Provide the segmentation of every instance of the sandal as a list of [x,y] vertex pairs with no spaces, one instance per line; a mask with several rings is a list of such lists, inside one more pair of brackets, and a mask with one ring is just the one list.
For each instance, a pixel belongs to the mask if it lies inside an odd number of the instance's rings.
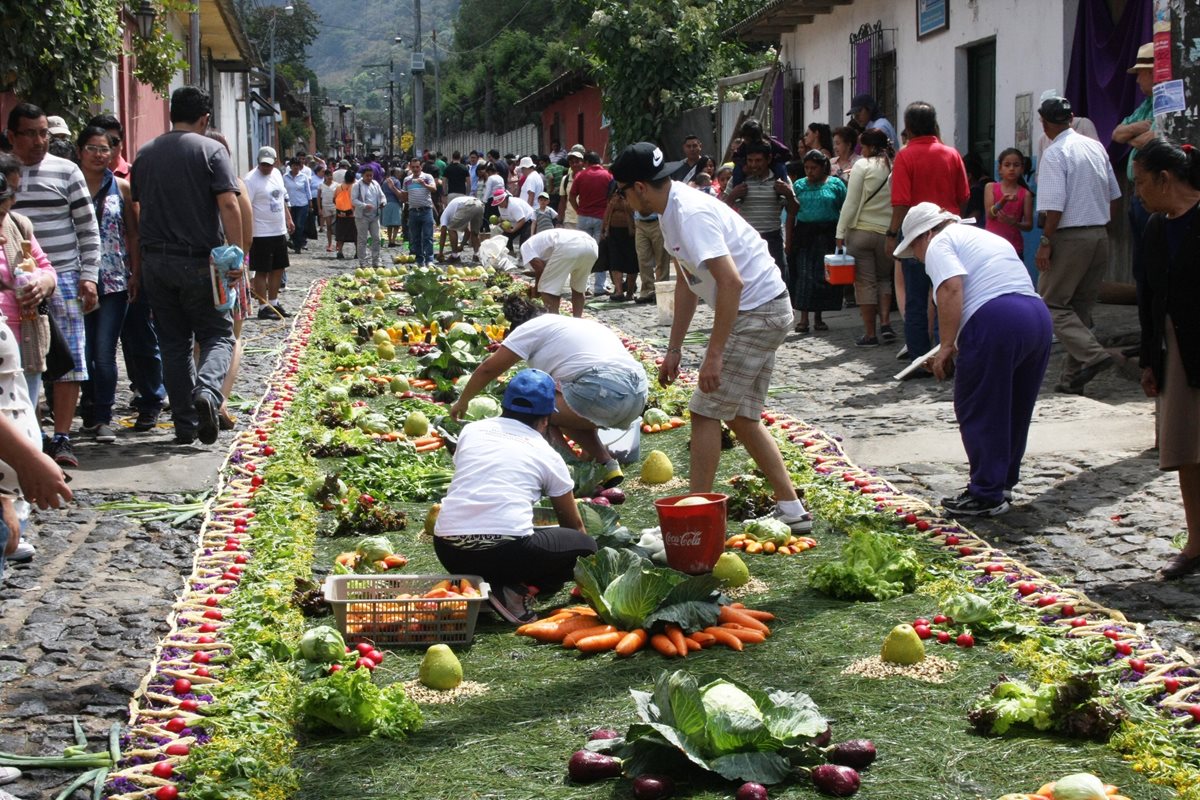
[[813,329],[816,331],[827,331],[829,330],[828,326],[825,322],[821,321],[816,321],[813,325]]
[[797,323],[794,327],[794,333],[807,334],[810,329],[808,323]]

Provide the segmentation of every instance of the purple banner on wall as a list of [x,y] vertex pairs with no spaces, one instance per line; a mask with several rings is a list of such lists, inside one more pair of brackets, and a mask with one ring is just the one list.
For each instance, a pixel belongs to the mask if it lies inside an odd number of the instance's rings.
[[865,94],[873,94],[871,84],[871,48],[872,39],[868,38],[867,40],[860,42],[856,45],[855,60],[855,83],[853,91],[854,95]]

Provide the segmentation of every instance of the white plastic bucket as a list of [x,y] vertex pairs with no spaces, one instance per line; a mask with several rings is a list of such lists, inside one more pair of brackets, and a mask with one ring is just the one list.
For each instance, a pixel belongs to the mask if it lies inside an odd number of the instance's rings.
[[507,238],[501,235],[488,238],[480,244],[478,255],[480,263],[484,266],[499,270],[505,270],[510,269],[512,265],[507,253]]
[[659,326],[671,326],[673,322],[675,280],[655,282],[656,304],[658,313],[657,322]]
[[600,428],[597,433],[598,437],[613,457],[621,464],[628,464],[637,462],[640,458],[640,443],[642,419],[639,415],[627,429]]

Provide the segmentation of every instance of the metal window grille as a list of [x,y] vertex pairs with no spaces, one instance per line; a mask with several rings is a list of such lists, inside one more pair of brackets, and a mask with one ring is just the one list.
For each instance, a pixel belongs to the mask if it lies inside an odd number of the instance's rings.
[[850,97],[865,93],[872,94],[885,117],[897,125],[897,65],[895,47],[895,28],[883,28],[881,20],[873,24],[864,24],[849,38],[850,58]]

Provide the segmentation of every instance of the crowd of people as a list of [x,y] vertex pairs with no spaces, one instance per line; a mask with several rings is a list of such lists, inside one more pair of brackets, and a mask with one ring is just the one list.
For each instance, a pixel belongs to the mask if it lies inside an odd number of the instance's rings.
[[[47,419],[40,459],[12,444],[4,461],[29,480],[0,465],[10,557],[28,558],[33,547],[18,541],[25,517],[8,511],[22,490],[40,505],[68,495],[60,467],[77,465],[70,438],[77,413],[80,433],[111,443],[119,342],[134,395],[135,432],[153,429],[169,399],[176,443],[210,442],[233,423],[225,405],[237,368],[242,321],[257,301],[260,320],[289,316],[279,299],[291,255],[324,244],[328,258],[381,266],[383,249],[405,246],[421,267],[477,256],[485,237],[500,239],[535,280],[531,296],[556,320],[563,297],[579,319],[588,295],[620,302],[649,303],[674,272],[674,322],[659,381],[675,381],[683,338],[701,299],[714,310],[713,328],[693,399],[692,490],[712,488],[723,422],[736,432],[777,492],[780,517],[795,527],[811,524],[769,438],[756,435],[776,352],[788,335],[828,332],[823,314],[856,306],[863,323],[854,346],[876,347],[897,339],[892,316],[903,316],[901,358],[926,364],[910,374],[955,380],[955,410],[970,466],[969,484],[941,505],[955,515],[994,515],[1007,511],[1055,337],[1065,351],[1054,389],[1075,395],[1126,355],[1100,344],[1091,316],[1108,259],[1110,207],[1122,194],[1107,152],[1057,92],[1043,94],[1038,112],[1045,139],[1033,192],[1029,158],[1014,147],[1000,153],[995,174],[941,141],[936,109],[920,100],[905,107],[900,134],[869,95],[853,98],[846,126],[808,125],[793,150],[748,119],[722,160],[705,155],[698,136],[684,138],[681,161],[668,162],[653,143],[630,145],[608,166],[598,152],[553,142],[549,154],[423,153],[394,163],[258,151],[255,168],[238,178],[221,135],[209,129],[210,99],[200,88],[182,87],[171,98],[172,130],[142,147],[131,164],[122,157],[120,122],[109,116],[94,117],[72,142],[66,123],[27,103],[13,108],[6,123],[11,152],[0,154],[0,306],[12,337],[0,327],[0,376],[20,438],[35,440],[44,385]],[[1200,334],[1191,302],[1200,171],[1194,151],[1156,136],[1147,100],[1112,135],[1134,148],[1127,168],[1137,190],[1132,212],[1146,394],[1159,397],[1163,469],[1179,470],[1190,536],[1184,551],[1163,570],[1168,578],[1200,569]],[[500,373],[523,359],[550,374],[559,390],[543,427],[570,432],[619,481],[620,470],[596,437],[596,427],[630,415],[599,407],[577,376],[555,373],[581,364],[603,373],[599,392],[616,392],[601,356],[561,352],[564,343],[598,339],[583,328],[553,328],[526,304],[513,310],[523,327],[470,381],[456,410]],[[843,250],[855,265],[852,287],[827,281],[825,260]],[[1154,54],[1147,44],[1130,70],[1147,94]],[[233,297],[213,307],[211,262],[218,262]],[[1032,271],[1024,265],[1024,240],[1037,224],[1041,231]],[[644,399],[645,388],[622,374],[620,390]]]

